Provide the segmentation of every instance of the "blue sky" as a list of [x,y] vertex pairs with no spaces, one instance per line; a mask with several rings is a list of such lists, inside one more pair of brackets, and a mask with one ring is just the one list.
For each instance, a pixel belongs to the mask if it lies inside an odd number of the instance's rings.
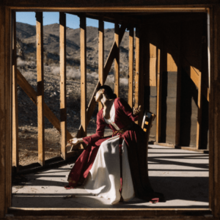
[[[26,23],[32,25],[36,25],[35,12],[16,12],[16,21],[19,22]],[[43,25],[47,25],[55,23],[59,23],[59,12],[44,12],[43,15]],[[74,29],[79,28],[79,17],[74,15],[67,14],[66,19],[66,23],[67,27],[72,28]],[[87,26],[99,27],[98,26],[98,20],[92,19],[88,19],[87,17],[86,23],[87,21]],[[114,28],[114,24],[109,22],[105,22],[104,27],[106,29],[110,28]]]

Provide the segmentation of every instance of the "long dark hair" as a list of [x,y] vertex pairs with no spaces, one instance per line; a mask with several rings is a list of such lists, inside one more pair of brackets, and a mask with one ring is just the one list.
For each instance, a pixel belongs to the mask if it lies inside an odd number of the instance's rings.
[[109,99],[113,99],[117,98],[116,94],[115,94],[111,88],[112,87],[110,87],[106,85],[104,85],[100,86],[97,90],[98,92],[100,89],[104,89],[105,90],[104,94],[105,93]]

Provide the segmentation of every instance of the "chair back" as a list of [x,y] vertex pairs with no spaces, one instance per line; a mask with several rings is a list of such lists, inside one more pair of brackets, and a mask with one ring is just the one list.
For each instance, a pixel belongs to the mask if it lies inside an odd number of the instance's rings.
[[142,126],[141,126],[143,130],[145,133],[146,140],[146,144],[148,145],[150,130],[152,126],[153,120],[155,119],[156,115],[150,112],[145,111],[144,116],[143,114]]

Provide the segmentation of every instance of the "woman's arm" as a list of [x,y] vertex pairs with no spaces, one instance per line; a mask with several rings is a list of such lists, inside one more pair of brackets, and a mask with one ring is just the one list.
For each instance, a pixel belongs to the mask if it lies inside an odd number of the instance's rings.
[[102,114],[102,110],[100,110],[97,115],[96,126],[96,133],[90,136],[88,136],[83,138],[83,142],[88,145],[89,144],[96,141],[101,138],[103,137],[104,133],[104,131],[106,124],[103,119]]

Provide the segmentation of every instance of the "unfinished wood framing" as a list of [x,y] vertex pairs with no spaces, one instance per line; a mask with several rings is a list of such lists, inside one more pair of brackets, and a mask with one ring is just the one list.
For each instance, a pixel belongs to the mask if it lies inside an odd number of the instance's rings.
[[180,134],[181,136],[180,126],[181,108],[181,82],[182,66],[181,61],[182,61],[181,57],[182,53],[182,28],[180,24],[179,33],[179,43],[178,47],[179,47],[178,53],[178,57],[177,74],[177,78],[176,101],[176,115],[175,132],[175,146],[179,146],[180,144]]
[[86,136],[87,132],[87,117],[86,110],[87,106],[86,93],[87,95],[86,88],[86,18],[85,16],[81,16],[80,19],[80,60],[81,78],[81,118],[82,132],[82,136]]
[[12,13],[12,166],[17,167],[18,167],[19,163],[18,150],[18,111],[17,92],[17,78],[16,71],[17,67],[16,62],[16,38],[16,15],[14,11]]
[[[24,77],[17,68],[17,82],[18,84],[22,89],[25,92],[35,105],[37,105],[37,94],[30,84],[27,81]],[[55,115],[46,104],[44,101],[44,115],[58,131],[61,132],[60,123],[59,119],[55,116]],[[71,139],[72,138],[71,134],[67,131],[67,139]]]
[[65,160],[66,158],[66,152],[67,134],[66,136],[67,128],[67,124],[66,117],[67,119],[66,112],[66,14],[62,12],[60,14],[60,116],[61,140],[61,154],[63,159]]
[[134,106],[136,109],[139,105],[139,94],[140,78],[139,76],[140,72],[140,29],[138,28],[136,28],[135,45],[135,93]]
[[150,86],[156,86],[156,77],[157,73],[156,68],[157,70],[156,65],[156,51],[157,49],[155,45],[151,44],[150,45],[150,63],[149,61],[150,69]]
[[133,78],[134,62],[134,28],[132,28],[134,27],[130,28],[129,33],[129,72],[128,89],[128,103],[132,109],[133,105]]
[[201,132],[202,115],[202,93],[201,95],[202,91],[202,72],[200,72],[198,87],[198,96],[197,105],[198,109],[197,122],[197,126],[196,143],[196,148],[199,149],[200,149]]
[[44,78],[43,69],[43,16],[42,12],[37,12],[36,15],[36,32],[37,56],[36,54],[37,60],[37,105],[38,125],[38,162],[43,166],[45,161],[44,150],[44,110],[43,106],[44,100],[44,81],[43,76]]
[[117,96],[118,98],[119,96],[119,73],[120,69],[119,56],[120,51],[119,38],[119,24],[117,23],[115,23],[115,30],[114,37],[117,48],[117,52],[116,53],[114,65],[115,69],[115,79],[114,88],[114,92]]
[[[106,79],[111,67],[115,57],[115,55],[117,48],[115,42],[114,42],[111,49],[109,53],[109,55],[105,63],[103,77],[103,78],[104,83]],[[87,115],[87,126],[92,116],[94,110],[96,106],[96,103],[94,97],[97,89],[100,85],[100,82],[98,82],[91,97],[87,110],[86,109]],[[119,45],[121,41],[125,31],[125,27],[123,24],[120,28],[119,33]],[[80,125],[79,129],[76,135],[76,137],[81,137],[83,129],[82,130],[82,125]]]
[[[100,85],[103,85],[104,84],[104,80],[103,76],[104,72],[104,21],[101,19],[99,19],[99,58],[98,69],[99,79]],[[99,105],[98,107],[100,111],[102,107],[102,105],[99,101]]]
[[[36,215],[31,219],[38,219],[47,218],[38,215],[43,215],[57,219],[63,219],[63,215],[68,215],[70,219],[93,217],[100,215],[104,218],[108,218],[117,219],[125,216],[129,219],[139,218],[139,219],[148,217],[154,219],[163,216],[167,218],[180,219],[186,218],[190,220],[197,219],[220,219],[220,171],[219,173],[220,161],[219,147],[220,139],[219,133],[220,127],[220,102],[218,97],[220,96],[219,83],[220,75],[219,77],[220,69],[219,60],[220,54],[219,50],[220,46],[220,5],[216,0],[206,1],[195,1],[190,4],[181,3],[181,7],[174,1],[169,2],[172,7],[163,8],[167,6],[163,1],[159,0],[156,6],[152,6],[155,11],[158,5],[161,12],[168,11],[174,11],[176,6],[180,11],[187,11],[196,10],[196,6],[200,5],[205,13],[205,7],[212,7],[209,12],[210,30],[210,48],[211,52],[210,73],[210,88],[201,88],[201,78],[196,77],[197,72],[194,67],[188,73],[190,77],[197,86],[198,90],[200,89],[198,99],[198,105],[200,105],[201,94],[205,95],[210,102],[209,113],[209,129],[210,161],[209,186],[210,206],[211,210],[206,210],[203,212],[187,209],[183,211],[175,210],[157,210],[159,209],[125,210],[116,211],[90,210],[76,210],[72,211],[62,210],[26,210],[24,209],[20,212],[12,212],[9,208],[11,205],[11,151],[12,141],[11,133],[12,129],[11,124],[12,109],[11,103],[13,95],[12,84],[11,78],[13,73],[11,47],[11,17],[10,5],[18,6],[19,11],[24,7],[27,11],[29,6],[33,6],[35,10],[45,9],[57,10],[56,6],[60,6],[60,3],[52,3],[52,8],[48,6],[48,2],[41,0],[37,3],[31,0],[28,2],[23,1],[21,5],[19,1],[8,0],[7,7],[1,6],[4,2],[0,3],[0,22],[2,29],[0,36],[0,109],[0,124],[0,156],[1,160],[0,167],[0,218],[21,219],[29,219],[31,215]],[[91,11],[97,12],[97,10],[104,11],[108,9],[114,13],[114,10],[130,12],[146,11],[144,7],[148,7],[148,3],[144,4],[140,2],[137,8],[133,7],[125,7],[128,5],[134,5],[134,2],[120,3],[122,7],[115,7],[109,8],[104,2],[100,7],[100,2],[95,1],[91,4],[78,2],[69,2],[64,0],[64,4],[66,8],[60,8],[60,10],[67,10],[69,6],[75,7],[76,12],[78,6],[82,11],[87,9]],[[43,115],[49,114],[49,110],[45,113],[46,106],[43,102],[43,74],[42,65],[40,65],[41,69],[40,74],[42,79],[38,81],[38,90],[37,97],[35,92],[35,100],[41,107],[38,111],[41,115],[41,128],[43,128]],[[82,87],[84,102],[82,126],[83,134],[95,107],[93,97],[86,110],[86,87]],[[137,47],[136,54],[135,95],[135,101],[136,107],[140,102],[141,97],[140,94],[140,83],[141,77],[137,75],[143,74],[140,65],[140,55],[137,57]],[[117,47],[114,43],[103,72],[103,84],[107,76],[108,71],[111,67],[112,63],[116,56]],[[84,65],[84,69],[83,78],[82,82],[86,83],[86,65]],[[158,75],[158,69],[161,69],[159,58],[157,55],[157,77]],[[43,129],[41,129],[41,146],[43,146]],[[37,46],[37,60],[42,62],[42,54],[40,59],[38,59],[38,43]],[[139,59],[139,66],[137,66],[137,58]],[[152,8],[149,7],[148,11],[152,12]],[[52,116],[51,120],[57,121]],[[178,68],[178,76],[179,72],[181,64]],[[39,102],[38,96],[42,96]],[[30,96],[34,97],[33,91]],[[6,215],[12,213],[16,216],[10,215]],[[158,141],[160,136],[157,133]],[[138,78],[138,88],[136,84]],[[27,86],[26,90],[31,89]],[[86,59],[83,60],[86,64]],[[159,83],[157,78],[157,85]]]
[[161,139],[161,107],[162,93],[161,72],[161,52],[159,48],[157,48],[157,105],[156,122],[156,142],[159,143]]

